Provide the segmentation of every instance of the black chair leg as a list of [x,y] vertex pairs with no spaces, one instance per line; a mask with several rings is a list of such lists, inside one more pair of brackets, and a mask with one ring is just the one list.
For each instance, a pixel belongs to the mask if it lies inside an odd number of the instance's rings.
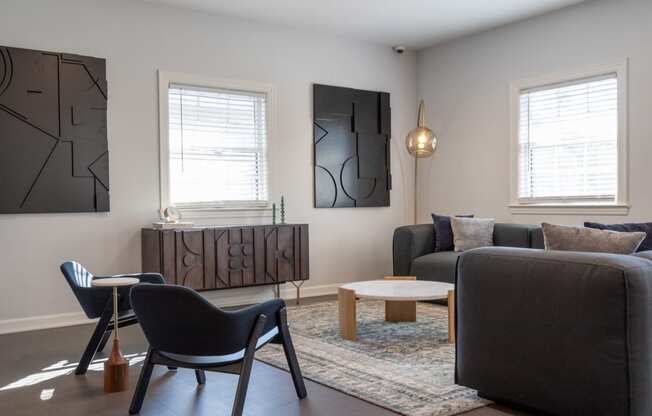
[[240,377],[239,377],[237,389],[231,416],[242,416],[247,391],[257,343],[259,338],[262,333],[266,319],[265,315],[260,315],[258,318],[250,336],[241,365]]
[[200,385],[204,385],[206,382],[206,376],[204,370],[196,369],[195,372],[196,379],[198,384]]
[[278,312],[278,322],[279,332],[285,354],[293,381],[297,395],[301,399],[307,397],[307,393],[303,378],[293,345],[287,323],[287,312],[285,307]]
[[152,373],[154,365],[152,362],[152,351],[149,350],[140,373],[139,379],[135,390],[129,410],[130,415],[136,414],[140,412]]
[[102,338],[98,347],[97,351],[103,351],[111,335],[112,331],[113,330],[107,330],[102,337]]
[[81,358],[75,372],[76,375],[81,375],[85,374],[101,342],[102,338],[107,331],[113,312],[113,308],[111,298],[107,303],[107,304],[93,333]]

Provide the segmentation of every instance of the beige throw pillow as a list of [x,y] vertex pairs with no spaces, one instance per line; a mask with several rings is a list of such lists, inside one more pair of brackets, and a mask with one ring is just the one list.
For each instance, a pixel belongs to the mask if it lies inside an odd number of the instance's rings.
[[633,254],[641,243],[648,235],[644,232],[622,232],[581,227],[563,226],[544,223],[542,225],[545,249],[550,250],[594,252],[601,252],[619,254]]
[[454,248],[455,252],[461,252],[480,247],[493,246],[493,241],[494,219],[471,218],[451,217],[451,226],[453,234]]

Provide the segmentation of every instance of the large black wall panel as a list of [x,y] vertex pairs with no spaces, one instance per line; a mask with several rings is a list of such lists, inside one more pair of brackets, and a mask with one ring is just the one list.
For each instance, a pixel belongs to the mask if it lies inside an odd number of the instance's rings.
[[109,175],[107,129],[107,97],[106,64],[104,59],[74,55],[6,47],[0,47],[0,213],[81,212],[109,211]]
[[391,111],[389,93],[367,91],[315,84],[313,88],[314,120],[314,160],[315,208],[363,207],[378,207],[390,205],[391,175],[390,162]]

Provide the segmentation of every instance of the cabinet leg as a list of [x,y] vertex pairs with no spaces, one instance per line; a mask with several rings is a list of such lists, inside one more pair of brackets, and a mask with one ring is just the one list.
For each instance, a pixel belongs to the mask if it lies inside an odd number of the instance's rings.
[[300,305],[301,295],[301,290],[300,292],[302,285],[306,282],[304,281],[299,281],[299,283],[298,283],[295,281],[291,281],[290,283],[295,287],[296,291],[296,303],[294,303],[298,306]]

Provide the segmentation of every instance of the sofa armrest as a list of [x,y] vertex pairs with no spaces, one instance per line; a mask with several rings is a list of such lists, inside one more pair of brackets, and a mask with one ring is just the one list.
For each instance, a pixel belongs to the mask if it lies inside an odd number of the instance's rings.
[[652,261],[634,256],[493,247],[473,250],[462,254],[458,265],[457,295],[457,352],[456,375],[458,384],[476,389],[489,398],[508,401],[551,414],[652,415]]
[[434,252],[434,228],[432,224],[420,224],[416,225],[404,226],[398,228],[394,231],[393,242],[393,274],[397,276],[402,276],[409,275],[412,262],[415,258]]
[[640,258],[644,258],[649,260],[652,261],[652,250],[646,250],[648,251],[644,251],[638,252],[634,254],[633,255]]

